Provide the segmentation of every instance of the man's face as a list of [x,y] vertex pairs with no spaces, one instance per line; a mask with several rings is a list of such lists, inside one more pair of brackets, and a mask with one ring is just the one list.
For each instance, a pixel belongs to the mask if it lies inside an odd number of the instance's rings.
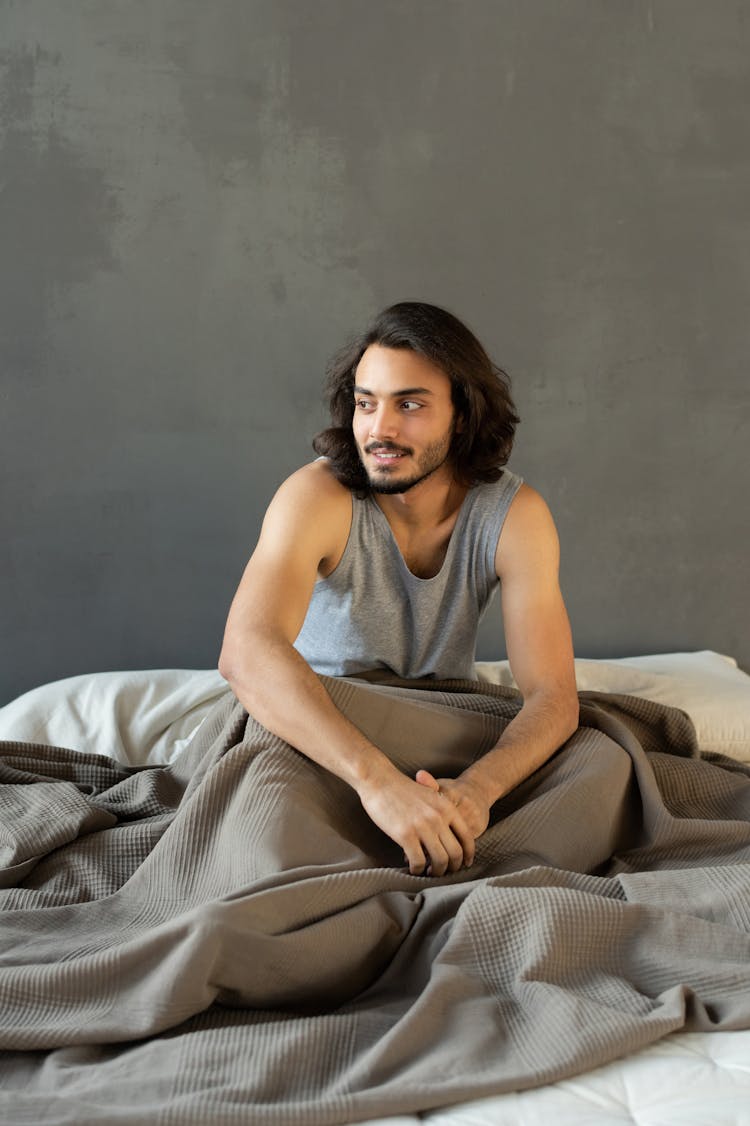
[[449,456],[455,423],[455,413],[451,398],[451,383],[446,374],[424,357],[407,349],[393,349],[372,344],[364,353],[355,373],[353,431],[359,454],[373,491],[380,493],[403,493],[438,473],[453,476]]

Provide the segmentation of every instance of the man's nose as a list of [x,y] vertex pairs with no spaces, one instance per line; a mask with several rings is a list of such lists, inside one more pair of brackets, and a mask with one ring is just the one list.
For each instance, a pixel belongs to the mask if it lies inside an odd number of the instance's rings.
[[370,433],[373,438],[380,438],[393,437],[398,431],[398,415],[394,408],[388,404],[381,404],[371,417],[371,422]]

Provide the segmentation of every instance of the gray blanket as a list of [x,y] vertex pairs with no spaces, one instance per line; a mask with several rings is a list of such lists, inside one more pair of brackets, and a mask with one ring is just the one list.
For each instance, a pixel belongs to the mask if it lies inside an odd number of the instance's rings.
[[[351,789],[261,728],[227,692],[175,766],[126,770],[109,759],[29,744],[4,744],[1,758],[0,889],[0,1120],[10,1123],[195,1123],[333,1124],[420,1110],[541,1084],[589,1069],[678,1029],[750,1028],[750,770],[727,759],[700,760],[691,723],[682,713],[628,697],[581,693],[581,728],[546,766],[495,807],[472,869],[436,879],[409,875],[400,850],[369,821]],[[520,704],[511,690],[462,682],[420,687],[325,680],[337,705],[408,773],[424,766],[446,777],[488,749]]]

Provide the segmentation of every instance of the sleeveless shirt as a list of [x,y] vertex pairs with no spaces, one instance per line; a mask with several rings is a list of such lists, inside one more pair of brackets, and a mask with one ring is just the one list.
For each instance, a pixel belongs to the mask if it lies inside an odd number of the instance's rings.
[[408,568],[383,511],[371,496],[361,499],[352,496],[352,522],[345,550],[335,570],[316,582],[305,620],[294,646],[317,673],[334,677],[350,676],[376,669],[389,670],[403,678],[475,678],[474,663],[478,625],[498,584],[495,568],[495,554],[503,522],[523,479],[505,468],[498,482],[478,485],[468,491],[460,508],[440,571],[427,580],[414,575]]

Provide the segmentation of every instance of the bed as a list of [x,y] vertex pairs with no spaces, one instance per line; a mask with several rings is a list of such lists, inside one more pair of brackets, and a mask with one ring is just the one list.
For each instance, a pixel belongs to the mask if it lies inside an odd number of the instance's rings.
[[[585,1056],[562,1043],[569,1033],[587,1039],[596,1007],[610,1004],[609,982],[576,984],[597,952],[583,944],[563,983],[538,968],[556,949],[554,934],[520,975],[535,1015],[535,1035],[545,1035],[545,1010],[556,1039],[548,1057],[535,1058],[536,1041],[518,1049],[528,1029],[514,1033],[515,1079],[497,1069],[507,1029],[492,1026],[493,1012],[518,1022],[517,1009],[487,1007],[483,980],[473,1001],[458,991],[471,976],[444,935],[471,906],[460,885],[444,877],[431,930],[418,931],[429,896],[416,876],[375,888],[400,939],[396,946],[383,931],[381,963],[357,987],[357,969],[349,967],[349,991],[337,996],[339,964],[328,965],[329,937],[321,930],[317,988],[299,1005],[271,984],[265,1009],[227,987],[218,996],[205,993],[220,954],[216,933],[199,920],[174,930],[178,910],[137,934],[130,915],[117,942],[135,951],[129,971],[113,938],[97,947],[95,913],[140,879],[144,905],[156,878],[147,865],[173,827],[161,823],[167,780],[180,777],[196,747],[224,738],[216,770],[223,769],[243,738],[226,684],[214,670],[151,670],[76,677],[37,688],[0,709],[6,784],[16,803],[38,790],[35,827],[23,853],[24,832],[4,836],[6,919],[29,923],[21,945],[7,941],[0,979],[5,1017],[0,1062],[0,1118],[10,1123],[354,1123],[449,1126],[549,1123],[750,1123],[750,848],[750,679],[730,657],[703,651],[575,663],[586,729],[597,732],[592,762],[606,761],[608,745],[636,734],[659,770],[676,761],[682,789],[671,794],[673,821],[682,833],[696,809],[720,844],[704,870],[698,842],[666,865],[671,882],[644,884],[635,864],[609,868],[587,862],[586,874],[572,878],[541,850],[508,867],[498,851],[485,884],[498,894],[534,896],[544,884],[546,915],[506,916],[509,925],[565,933],[569,897],[591,900],[599,885],[637,888],[637,943],[674,943],[690,974],[665,987],[658,956],[640,969],[642,1012],[619,1013],[617,1031],[604,1043],[590,1037]],[[483,662],[476,667],[484,689],[453,704],[464,688],[452,683],[426,692],[402,684],[363,686],[341,681],[347,707],[371,707],[373,692],[397,728],[432,724],[449,741],[468,724],[483,730],[487,714],[507,716],[517,694],[507,662]],[[430,1018],[411,1025],[390,994],[378,995],[378,982],[392,976],[403,948],[420,935],[443,979],[423,992]],[[279,742],[267,737],[254,761],[273,765],[263,782],[272,791],[298,784],[300,755],[278,775]],[[600,947],[610,925],[615,948],[622,905],[603,898],[592,906]],[[315,782],[305,775],[298,817],[340,816],[322,790],[303,806]],[[110,884],[95,842],[134,855]],[[287,983],[299,973],[293,928],[286,919],[282,949]],[[258,871],[253,889],[262,910],[280,912],[266,873]],[[326,858],[325,888],[346,883],[351,873],[336,853]],[[700,762],[727,782],[719,795],[697,794]],[[193,767],[182,788],[195,806],[218,773],[197,777]],[[368,1022],[379,1052],[354,1052],[354,1012],[359,1025]],[[242,879],[215,895],[235,912],[218,920],[234,927]],[[345,927],[382,926],[382,918],[343,911]],[[313,930],[327,919],[313,901],[298,926]],[[563,784],[554,772],[531,796],[538,804]],[[160,1006],[148,1006],[138,973],[161,990]],[[160,900],[183,897],[188,894],[175,875],[174,890],[158,885]],[[132,1016],[118,1024],[118,1005],[133,995]],[[251,809],[273,835],[268,805]],[[43,1012],[48,992],[57,997],[58,1014]],[[74,889],[64,885],[71,869],[85,873]],[[281,864],[285,878],[302,863],[298,856]],[[58,919],[43,939],[38,932],[43,917]],[[238,791],[235,782],[221,797],[223,811]],[[599,802],[595,788],[574,817]],[[314,1071],[322,1068],[326,1076],[317,1099]],[[182,991],[202,995],[183,1011]],[[654,740],[678,740],[665,756]],[[629,789],[618,814],[635,810]],[[72,989],[79,965],[91,975]],[[403,902],[420,908],[403,923]],[[471,1012],[483,1012],[480,1037]],[[320,1003],[323,987],[330,989],[331,1005]],[[263,962],[263,947],[255,945],[251,956]],[[370,845],[352,837],[356,854]],[[175,851],[169,864],[189,866]],[[310,1028],[316,1051],[302,1040]],[[616,774],[605,775],[608,794]]]

